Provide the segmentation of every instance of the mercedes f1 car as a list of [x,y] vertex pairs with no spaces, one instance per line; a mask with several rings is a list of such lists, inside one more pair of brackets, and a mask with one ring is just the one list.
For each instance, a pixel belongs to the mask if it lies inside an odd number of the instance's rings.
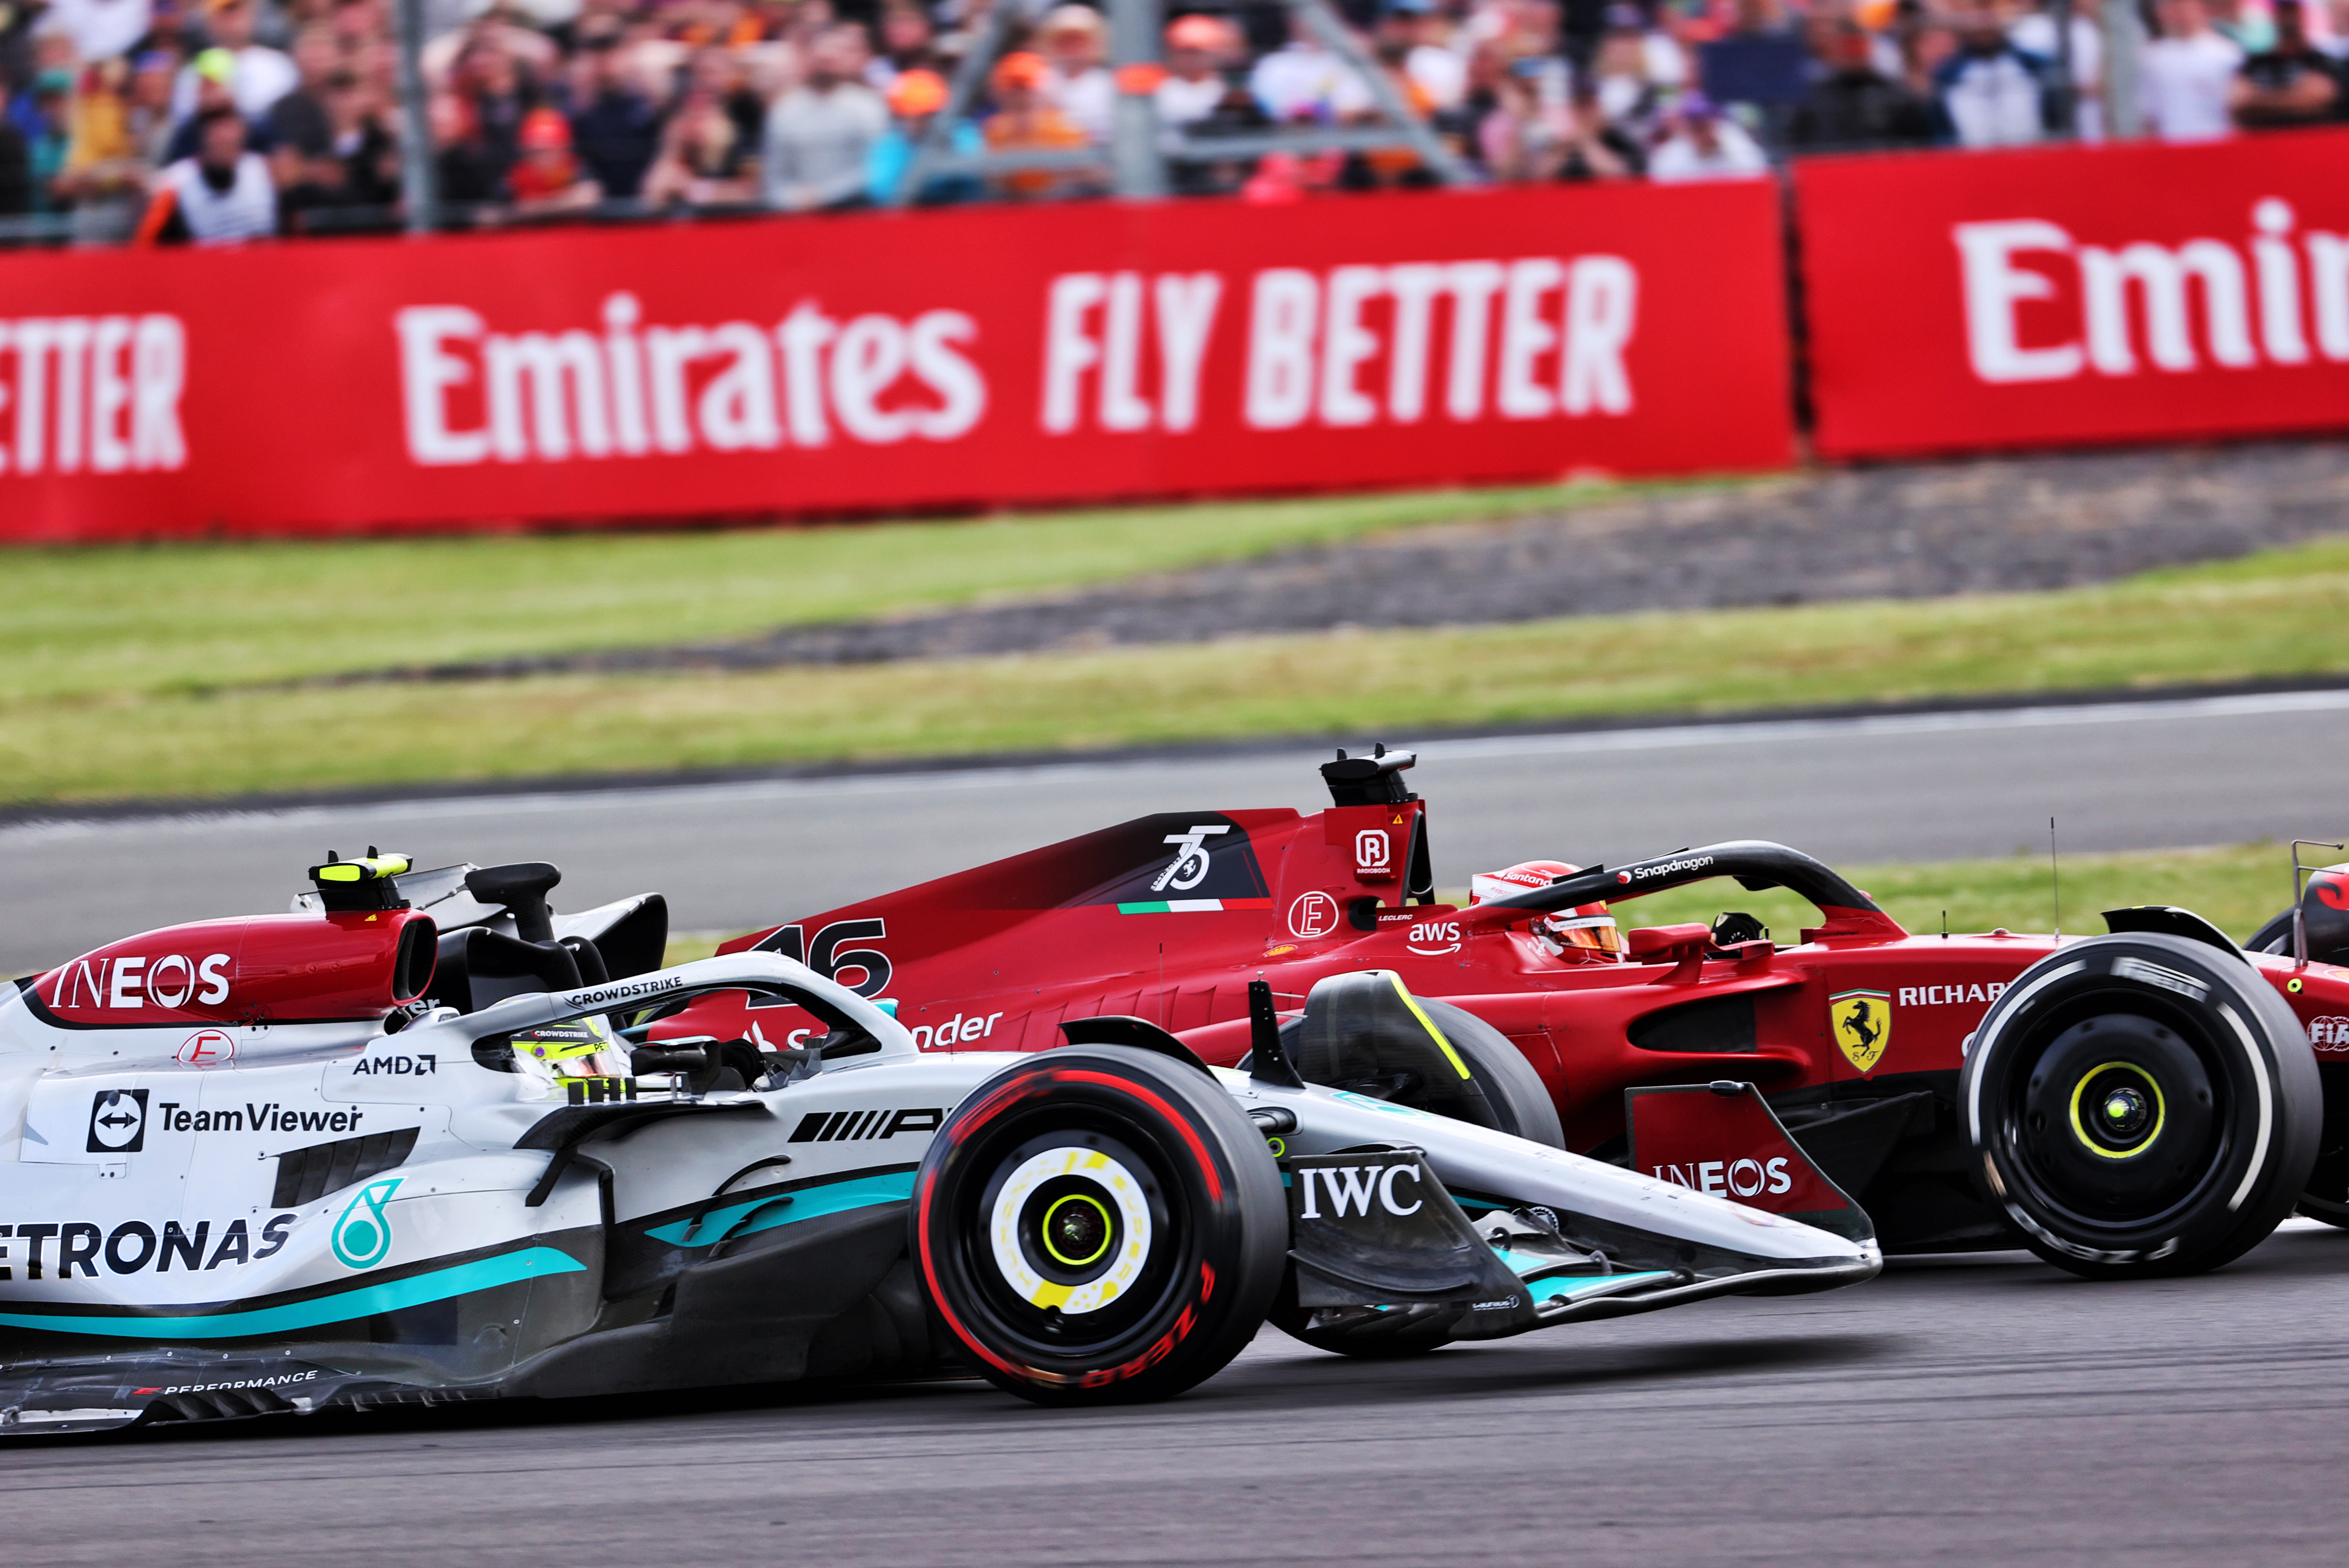
[[[1912,935],[1827,866],[1775,843],[1725,842],[1613,867],[1535,863],[1476,879],[1467,907],[1435,902],[1425,803],[1403,786],[1411,754],[1380,752],[1323,764],[1330,809],[1195,811],[1154,815],[745,937],[721,950],[784,953],[866,995],[892,994],[916,1043],[936,1054],[1051,1045],[1062,1020],[1113,1012],[1151,1018],[1211,1064],[1239,1063],[1256,1044],[1245,997],[1258,976],[1278,994],[1287,1054],[1309,1080],[1520,1135],[1785,1213],[1857,1200],[1888,1252],[2028,1246],[2051,1262],[2092,1277],[2182,1272],[2220,1265],[2255,1244],[2294,1208],[2349,1225],[2349,872],[2317,873],[2298,911],[2249,954],[2207,920],[2174,907],[2109,910],[2106,936]],[[1713,921],[1619,929],[1614,913],[1642,896],[1719,877],[1726,889],[1788,888],[1819,911],[1791,944],[1732,907]],[[792,1044],[814,1024],[739,996],[709,998],[656,1029]],[[1786,1133],[1827,1179],[1820,1189],[1775,1163]],[[1754,1085],[1775,1118],[1757,1118],[1734,1096],[1686,1092],[1713,1083]]]
[[[1736,1293],[1820,1290],[1872,1276],[1880,1256],[1847,1210],[1825,1230],[1382,1098],[1301,1083],[1287,1058],[1268,988],[1256,993],[1254,1071],[1216,1069],[1139,1017],[1071,1017],[1042,1053],[926,1052],[884,1005],[772,948],[661,969],[667,910],[656,896],[557,918],[543,864],[422,872],[375,854],[322,865],[295,913],[171,927],[118,942],[8,989],[0,1020],[0,1433],[21,1434],[484,1396],[571,1396],[966,1367],[1046,1405],[1167,1397],[1214,1373],[1269,1318],[1314,1343],[1376,1355]],[[720,994],[816,1022],[787,1045],[762,1049],[763,1033],[641,1044],[647,1018]]]

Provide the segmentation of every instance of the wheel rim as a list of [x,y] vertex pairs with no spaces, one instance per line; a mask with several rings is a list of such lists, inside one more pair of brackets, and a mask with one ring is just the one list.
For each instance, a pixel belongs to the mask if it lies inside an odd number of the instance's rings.
[[1101,1311],[1123,1298],[1141,1277],[1149,1256],[1154,1226],[1142,1182],[1124,1162],[1100,1147],[1073,1141],[1030,1154],[993,1181],[988,1220],[990,1255],[999,1277],[1013,1295],[1030,1307],[1071,1319]]
[[2023,1052],[2007,1083],[2005,1128],[2010,1180],[2075,1233],[2119,1233],[2163,1224],[2190,1206],[2223,1173],[2233,1147],[2228,1128],[2229,1083],[2222,1056],[2189,1018],[2163,1010],[2117,1012],[2108,997],[2089,999],[2046,1023],[2037,1053]]
[[2132,1062],[2117,1061],[2099,1064],[2077,1077],[2070,1101],[2070,1125],[2076,1139],[2088,1153],[2106,1159],[2134,1159],[2151,1153],[2167,1123],[2167,1104],[2158,1081],[2143,1067]]
[[973,1171],[987,1173],[966,1190],[960,1253],[964,1274],[974,1285],[972,1314],[1034,1365],[1048,1365],[1061,1357],[1088,1358],[1135,1334],[1161,1311],[1193,1243],[1185,1239],[1188,1207],[1179,1182],[1146,1152],[1149,1143],[1114,1136],[1126,1129],[1113,1116],[1088,1116],[1042,1130],[1023,1117],[974,1151]]

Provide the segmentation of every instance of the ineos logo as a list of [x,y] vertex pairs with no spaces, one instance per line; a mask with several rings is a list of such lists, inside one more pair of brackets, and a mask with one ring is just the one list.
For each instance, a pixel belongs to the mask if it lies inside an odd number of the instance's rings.
[[1744,1199],[1764,1194],[1781,1195],[1792,1191],[1793,1182],[1786,1158],[1780,1157],[1763,1161],[1745,1157],[1730,1162],[1708,1161],[1684,1165],[1663,1165],[1651,1168],[1654,1178],[1699,1191]]
[[1407,1207],[1399,1203],[1394,1186],[1399,1179],[1410,1179],[1417,1189],[1422,1179],[1415,1164],[1320,1168],[1308,1167],[1295,1171],[1302,1190],[1301,1219],[1323,1219],[1318,1199],[1326,1195],[1332,1207],[1332,1217],[1342,1219],[1350,1213],[1368,1218],[1373,1199],[1386,1213],[1402,1219],[1416,1213],[1424,1206],[1424,1199],[1415,1197]]

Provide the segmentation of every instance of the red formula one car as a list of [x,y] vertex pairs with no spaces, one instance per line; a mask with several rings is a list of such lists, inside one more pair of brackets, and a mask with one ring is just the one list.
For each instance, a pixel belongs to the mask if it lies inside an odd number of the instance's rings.
[[[2309,886],[2298,952],[2247,953],[2206,919],[2167,906],[2109,911],[2107,936],[1911,935],[1827,866],[1779,844],[1727,842],[1614,867],[1537,864],[1486,879],[1467,907],[1435,903],[1424,803],[1403,785],[1411,753],[1381,752],[1322,765],[1332,807],[1154,815],[737,940],[722,950],[779,950],[874,999],[890,999],[928,1051],[1049,1049],[1063,1021],[1126,1013],[1164,1028],[1208,1063],[1232,1064],[1250,1050],[1249,981],[1270,981],[1288,1057],[1309,1080],[1471,1120],[1797,1216],[1861,1206],[1888,1252],[2027,1246],[2050,1262],[2090,1277],[2178,1272],[2214,1267],[2251,1247],[2295,1208],[2349,1225],[2349,1066],[2319,1066],[2314,1048],[2349,1053],[2349,969],[2307,958],[2349,960],[2349,877],[2318,873]],[[1643,896],[1710,878],[1798,894],[1819,910],[1795,944],[1775,944],[1750,914],[1619,931],[1610,911]],[[772,1049],[803,1044],[821,1024],[737,994],[705,998],[656,1025],[657,1036],[742,1038]]]

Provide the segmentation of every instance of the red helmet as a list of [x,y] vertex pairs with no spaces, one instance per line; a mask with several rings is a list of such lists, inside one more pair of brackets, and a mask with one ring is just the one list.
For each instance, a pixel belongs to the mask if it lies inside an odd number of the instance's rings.
[[[1595,902],[1552,914],[1534,916],[1530,929],[1558,958],[1578,962],[1620,961],[1624,949],[1619,927],[1603,902]],[[1579,871],[1578,867],[1561,862],[1537,859],[1471,877],[1471,906],[1491,898],[1502,898],[1548,886],[1558,877]]]

